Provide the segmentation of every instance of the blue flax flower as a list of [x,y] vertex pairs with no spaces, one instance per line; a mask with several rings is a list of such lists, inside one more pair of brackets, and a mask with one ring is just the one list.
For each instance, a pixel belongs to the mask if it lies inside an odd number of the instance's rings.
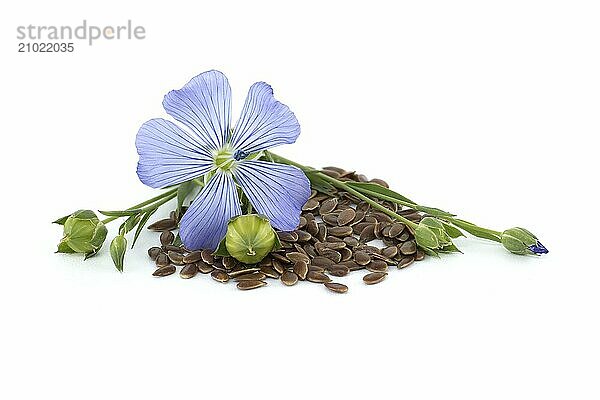
[[274,227],[286,231],[295,229],[298,225],[301,208],[310,195],[310,183],[302,171],[295,167],[259,160],[262,151],[278,145],[294,143],[300,132],[300,126],[295,116],[287,106],[274,99],[272,87],[264,82],[257,82],[251,86],[239,119],[235,125],[231,126],[231,91],[227,78],[221,72],[212,70],[192,78],[182,89],[170,91],[164,98],[163,106],[168,114],[189,129],[183,129],[169,121],[159,118],[144,122],[137,135],[136,142],[139,158],[137,173],[143,183],[154,188],[168,187],[205,175],[206,184],[180,221],[180,234],[183,244],[189,249],[215,249],[225,235],[228,221],[233,217],[241,214],[238,187],[242,189],[254,208],[258,212],[267,216]]

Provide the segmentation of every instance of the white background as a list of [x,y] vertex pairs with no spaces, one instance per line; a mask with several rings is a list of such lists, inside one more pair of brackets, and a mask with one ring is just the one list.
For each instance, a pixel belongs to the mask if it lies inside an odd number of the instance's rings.
[[[599,9],[594,1],[516,1],[338,2],[241,2],[211,1],[126,4],[122,1],[84,2],[24,1],[4,6],[1,14],[2,198],[2,276],[0,280],[0,397],[7,399],[258,398],[355,397],[429,399],[599,399],[599,360],[597,226],[597,187],[600,90]],[[49,221],[80,208],[107,209],[124,208],[155,194],[137,180],[134,140],[138,127],[150,118],[167,116],[160,105],[164,94],[185,84],[192,76],[214,67],[226,73],[234,92],[234,116],[239,112],[249,85],[263,79],[274,86],[276,97],[293,109],[303,131],[297,143],[276,150],[296,161],[314,166],[337,165],[386,179],[394,189],[426,204],[451,210],[468,219],[499,230],[521,224],[538,234],[551,253],[541,258],[512,256],[497,246],[479,240],[457,241],[466,254],[425,261],[401,272],[394,269],[382,284],[365,287],[359,273],[340,280],[351,287],[346,295],[333,295],[317,284],[300,284],[289,289],[273,281],[264,289],[245,293],[202,276],[189,280],[151,277],[152,265],[145,252],[158,236],[144,232],[136,249],[127,255],[125,274],[116,273],[105,248],[101,256],[84,263],[79,258],[52,254],[62,232]],[[96,25],[143,24],[148,34],[144,41],[76,42],[74,54],[17,54],[17,25],[79,25],[84,18]]]

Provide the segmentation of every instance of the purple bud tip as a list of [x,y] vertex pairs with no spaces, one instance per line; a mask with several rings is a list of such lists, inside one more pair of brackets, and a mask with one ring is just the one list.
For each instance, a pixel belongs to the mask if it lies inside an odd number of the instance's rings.
[[542,254],[546,254],[549,252],[538,240],[535,245],[533,245],[529,246],[529,248],[534,254],[538,255]]

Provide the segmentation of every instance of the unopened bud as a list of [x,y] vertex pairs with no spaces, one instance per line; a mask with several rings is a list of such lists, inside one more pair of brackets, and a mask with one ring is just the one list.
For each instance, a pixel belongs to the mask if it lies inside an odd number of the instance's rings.
[[516,227],[504,231],[501,236],[501,241],[504,247],[509,251],[515,254],[523,255],[532,254],[539,255],[548,253],[548,251],[540,242],[534,234],[523,228]]
[[430,249],[437,249],[439,246],[439,242],[437,237],[431,229],[425,225],[420,224],[416,228],[414,234],[417,244],[420,247]]
[[118,271],[123,272],[123,266],[124,256],[126,252],[127,246],[127,242],[126,238],[122,235],[117,235],[112,241],[110,247],[110,253],[114,264]]
[[98,218],[94,212],[90,210],[79,210],[69,216],[64,223],[63,229],[64,235],[58,247],[58,252],[66,252],[89,254],[97,252],[101,247],[106,239],[107,229],[103,223]]

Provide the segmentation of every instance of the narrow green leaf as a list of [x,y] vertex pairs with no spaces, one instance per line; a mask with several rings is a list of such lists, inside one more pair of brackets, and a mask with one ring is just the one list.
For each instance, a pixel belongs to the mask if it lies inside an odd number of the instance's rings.
[[435,250],[428,248],[424,247],[420,247],[426,254],[433,257],[440,258],[439,254]]
[[269,152],[264,152],[263,157],[261,158],[265,159],[270,162],[275,162],[273,158],[271,153]]
[[99,210],[100,213],[106,216],[113,217],[118,217],[131,216],[143,212],[143,209],[129,209],[131,210],[113,211],[101,211]]
[[366,191],[370,192],[371,195],[375,196],[378,194],[393,198],[398,200],[416,205],[415,202],[400,194],[390,189],[380,185],[374,183],[364,182],[344,182],[349,186],[364,193]]
[[123,235],[131,231],[140,222],[141,216],[140,214],[136,214],[131,216],[124,221],[119,228],[119,234]]
[[197,185],[196,180],[190,180],[179,185],[177,192],[177,215],[181,215],[181,208],[186,199],[193,191]]
[[335,187],[328,182],[322,178],[316,173],[319,171],[303,171],[309,180],[313,189],[319,192],[326,194],[334,194],[336,191]]
[[498,242],[502,242],[499,236],[493,234],[488,232],[477,226],[467,221],[459,219],[453,219],[449,221],[454,225],[455,225],[473,235],[481,238]]
[[230,254],[226,247],[225,238],[223,238],[219,244],[218,248],[217,249],[213,254],[213,255],[227,257],[225,256],[230,256]]
[[415,204],[414,209],[425,213],[438,218],[450,217],[454,217],[456,215],[437,208],[416,205]]
[[452,217],[456,215],[437,208],[418,205],[411,200],[402,195],[380,185],[366,182],[346,182],[347,185],[357,190],[366,195],[383,200],[391,201],[396,200],[403,203],[408,206],[417,210],[428,214],[435,217]]
[[457,252],[462,254],[462,251],[456,247],[453,243],[450,244],[445,246],[438,250],[439,252],[446,253],[450,253]]
[[151,216],[157,211],[157,207],[143,214],[137,226],[137,228],[134,234],[134,237],[132,241],[132,245],[131,248],[133,248],[141,232]]
[[276,251],[282,248],[282,245],[280,240],[277,234],[275,234],[274,238],[274,242],[273,249],[270,251]]
[[441,221],[446,232],[452,239],[455,239],[459,237],[465,237],[464,233],[457,228],[446,222],[442,220]]
[[241,209],[244,211],[245,209],[245,214],[252,214],[253,212],[253,208],[248,198],[241,189],[240,187],[238,191],[238,196],[240,200],[241,205]]
[[175,246],[180,246],[182,245],[182,241],[179,233],[179,231],[175,237],[173,244]]

